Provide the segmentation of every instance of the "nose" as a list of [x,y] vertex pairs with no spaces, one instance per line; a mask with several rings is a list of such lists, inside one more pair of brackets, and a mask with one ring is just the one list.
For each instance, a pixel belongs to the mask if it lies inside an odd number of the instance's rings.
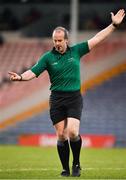
[[55,46],[59,45],[59,42],[58,41],[54,43],[57,45]]

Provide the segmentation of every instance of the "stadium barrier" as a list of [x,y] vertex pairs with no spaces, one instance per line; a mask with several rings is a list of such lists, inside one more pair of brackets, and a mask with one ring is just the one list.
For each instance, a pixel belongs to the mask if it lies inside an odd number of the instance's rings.
[[[19,136],[19,142],[18,140],[19,145],[24,146],[40,146],[44,147],[51,146],[49,147],[56,146],[57,142],[57,138],[56,135],[52,134],[25,134],[27,135],[23,135]],[[88,135],[84,134],[86,135],[82,135],[82,147],[90,148],[94,147],[92,148],[110,148],[114,147],[116,138],[115,137],[114,135],[96,135],[86,134]]]

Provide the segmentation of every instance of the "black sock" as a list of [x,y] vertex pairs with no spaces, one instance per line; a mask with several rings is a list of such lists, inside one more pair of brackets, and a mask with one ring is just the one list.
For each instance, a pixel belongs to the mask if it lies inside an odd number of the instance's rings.
[[62,165],[63,169],[70,171],[69,170],[69,157],[70,151],[69,147],[68,140],[64,141],[57,141],[57,148],[58,152]]
[[71,139],[70,141],[70,145],[72,150],[73,156],[73,165],[81,164],[80,163],[80,153],[82,142],[81,136],[80,135],[75,139]]

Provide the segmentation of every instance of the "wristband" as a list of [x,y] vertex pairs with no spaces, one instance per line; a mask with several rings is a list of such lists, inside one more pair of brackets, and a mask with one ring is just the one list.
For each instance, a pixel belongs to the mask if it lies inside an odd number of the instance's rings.
[[21,77],[19,81],[22,81],[22,75],[18,75]]
[[118,25],[114,23],[111,24],[116,28],[118,28],[119,25]]

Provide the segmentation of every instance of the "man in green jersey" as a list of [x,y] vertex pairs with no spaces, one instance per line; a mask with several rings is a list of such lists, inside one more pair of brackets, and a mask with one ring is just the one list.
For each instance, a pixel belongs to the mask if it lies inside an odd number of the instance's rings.
[[82,98],[80,92],[80,58],[84,55],[90,51],[111,34],[122,21],[125,15],[124,9],[120,9],[115,15],[111,12],[111,17],[112,23],[107,27],[98,33],[92,38],[87,41],[80,43],[70,47],[68,45],[68,31],[62,27],[58,27],[53,31],[52,38],[54,46],[52,50],[47,52],[41,56],[38,62],[30,69],[20,75],[14,72],[9,72],[10,76],[10,80],[15,81],[27,81],[39,76],[44,70],[47,70],[50,78],[51,85],[50,90],[51,90],[50,101],[50,116],[53,124],[56,131],[57,137],[57,148],[59,156],[63,169],[61,173],[62,176],[70,176],[69,160],[70,146],[72,151],[73,157],[72,172],[72,176],[76,176],[76,177],[80,176],[80,154],[81,146],[82,142],[81,137],[79,134],[79,130],[81,114],[83,105],[82,104]]

